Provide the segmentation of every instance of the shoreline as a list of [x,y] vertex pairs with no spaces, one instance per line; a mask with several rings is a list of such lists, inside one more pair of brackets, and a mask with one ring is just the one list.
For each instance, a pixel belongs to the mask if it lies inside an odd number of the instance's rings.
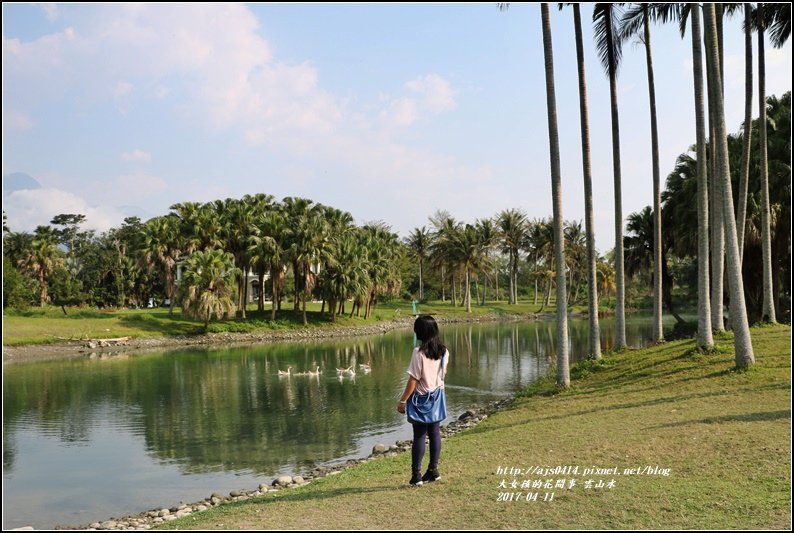
[[[251,490],[232,490],[225,496],[217,492],[197,502],[158,507],[150,510],[80,525],[57,524],[51,527],[56,530],[148,530],[161,524],[229,503],[244,501],[271,493],[303,487],[318,479],[339,474],[343,471],[371,461],[412,451],[412,440],[399,440],[391,445],[379,443],[374,446],[370,455],[327,466],[320,464],[303,474],[285,475],[274,478],[270,484],[262,483],[256,488]],[[508,398],[475,405],[471,407],[441,427],[442,442],[463,431],[473,428],[493,414],[511,406],[515,400],[515,393]]]
[[[305,342],[322,339],[345,338],[383,334],[398,329],[412,327],[414,316],[388,320],[373,324],[361,326],[318,327],[277,331],[266,331],[239,333],[228,332],[203,334],[192,336],[168,336],[137,338],[110,346],[89,345],[88,340],[65,343],[20,345],[16,346],[3,346],[3,363],[20,363],[82,357],[119,355],[134,352],[148,352],[193,347],[224,347],[283,342]],[[528,313],[526,314],[493,314],[473,316],[435,316],[438,324],[531,321],[556,318],[555,313]],[[587,317],[585,312],[574,315]]]

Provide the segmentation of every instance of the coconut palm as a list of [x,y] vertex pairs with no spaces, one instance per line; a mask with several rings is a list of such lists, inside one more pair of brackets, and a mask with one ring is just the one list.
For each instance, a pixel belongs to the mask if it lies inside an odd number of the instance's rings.
[[455,257],[451,249],[450,244],[453,235],[458,231],[460,224],[446,211],[438,211],[432,216],[429,219],[434,228],[432,242],[430,248],[431,261],[435,267],[441,269],[442,295],[442,301],[445,300],[444,288],[445,274],[449,272],[451,280],[451,302],[454,308],[456,304],[455,275],[457,267],[455,261]]
[[527,233],[527,221],[526,216],[520,209],[509,209],[501,212],[497,215],[497,222],[500,232],[502,253],[508,253],[509,281],[509,297],[508,304],[517,304],[517,286],[518,264],[519,253],[525,244]]
[[[483,293],[481,301],[481,305],[485,305],[487,297],[488,283],[494,265],[491,259],[490,254],[498,241],[498,233],[494,221],[489,217],[484,219],[480,219],[475,222],[475,226],[477,230],[480,246],[484,255],[485,266],[483,272]],[[497,282],[497,290],[498,288],[498,277],[494,271],[493,276]]]
[[720,191],[727,250],[727,260],[730,295],[730,314],[734,335],[735,361],[738,367],[748,366],[755,363],[744,298],[744,288],[733,207],[733,200],[729,172],[728,151],[719,53],[717,39],[717,19],[714,4],[706,4],[704,8],[706,21],[705,26],[708,77],[712,80],[710,87],[710,98],[714,103],[714,116],[716,153],[717,176],[721,183]]
[[450,249],[455,258],[457,263],[461,266],[464,272],[465,286],[464,293],[462,298],[465,303],[467,313],[471,313],[471,301],[470,280],[474,271],[487,269],[485,252],[475,226],[467,224],[450,236]]
[[617,96],[617,72],[622,53],[620,41],[617,37],[616,32],[620,15],[620,9],[616,4],[596,3],[593,14],[594,32],[597,48],[602,64],[608,75],[610,87],[612,130],[612,146],[614,189],[615,264],[616,282],[616,296],[615,313],[616,335],[615,349],[619,350],[626,347],[625,316],[625,289],[623,235],[620,146],[619,120]]
[[424,300],[424,290],[423,279],[424,263],[428,260],[432,239],[431,233],[424,226],[421,228],[414,228],[405,241],[410,251],[410,255],[417,260],[418,264],[419,280],[419,301]]
[[234,293],[235,279],[239,271],[234,265],[234,257],[231,253],[220,250],[208,250],[194,252],[186,261],[186,269],[181,281],[180,288],[182,311],[186,316],[203,321],[205,331],[207,330],[209,321],[214,314],[219,319],[233,316],[236,306],[232,297]]

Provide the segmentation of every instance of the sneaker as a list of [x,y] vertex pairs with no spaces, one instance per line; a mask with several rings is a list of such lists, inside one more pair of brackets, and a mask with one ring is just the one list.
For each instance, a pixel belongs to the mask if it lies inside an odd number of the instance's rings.
[[420,486],[424,483],[423,482],[422,478],[420,478],[420,472],[414,472],[409,483],[409,485],[414,486]]
[[440,475],[437,469],[428,469],[422,478],[422,482],[431,482],[439,480],[441,476]]

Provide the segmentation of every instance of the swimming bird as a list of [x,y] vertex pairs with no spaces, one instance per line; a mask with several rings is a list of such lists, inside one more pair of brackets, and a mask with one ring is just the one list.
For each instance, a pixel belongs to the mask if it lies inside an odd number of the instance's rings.
[[370,365],[366,364],[359,364],[359,368],[366,374],[370,373],[371,372],[371,368]]
[[346,369],[337,367],[336,370],[337,375],[341,375],[346,372]]
[[352,365],[346,369],[344,369],[343,373],[352,377],[355,377],[356,373]]
[[318,365],[315,372],[309,371],[308,370],[307,375],[311,377],[319,377],[320,373],[320,368]]
[[291,374],[291,364],[286,371],[278,370],[278,375],[281,376],[285,376],[289,377]]

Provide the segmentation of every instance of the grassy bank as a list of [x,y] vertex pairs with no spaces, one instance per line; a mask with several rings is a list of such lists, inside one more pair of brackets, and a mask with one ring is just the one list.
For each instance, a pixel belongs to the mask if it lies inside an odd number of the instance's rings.
[[[3,318],[3,345],[16,346],[57,343],[70,339],[96,339],[129,336],[137,339],[154,337],[196,335],[204,332],[202,324],[183,318],[178,307],[171,316],[166,308],[128,310],[68,309],[65,316],[60,307],[51,307],[43,309],[36,308],[21,312],[5,311]],[[236,319],[210,322],[209,332],[264,332],[303,328],[302,315],[293,313],[290,304],[285,303],[274,321],[270,321],[271,313],[267,305],[264,313],[256,311],[256,304],[248,307],[246,320]],[[413,311],[410,302],[394,301],[379,305],[368,320],[359,317],[341,316],[333,323],[326,314],[321,313],[321,303],[312,303],[307,306],[308,328],[339,328],[360,326],[412,315]],[[518,315],[528,315],[538,312],[542,306],[524,302],[511,306],[504,302],[488,302],[485,306],[473,305],[470,316],[461,306],[454,307],[448,302],[429,302],[418,306],[418,312],[447,317]],[[554,306],[542,308],[544,313],[555,312]]]
[[[720,338],[720,351],[710,354],[692,353],[693,341],[679,341],[608,356],[605,363],[578,369],[581,376],[570,390],[555,395],[552,382],[537,383],[508,410],[496,413],[471,430],[444,441],[440,468],[443,480],[420,488],[408,488],[410,453],[379,459],[319,480],[303,488],[285,490],[244,502],[233,503],[166,524],[166,528],[225,529],[414,529],[430,522],[434,528],[471,529],[659,529],[788,529],[791,525],[791,439],[790,327],[778,326],[752,329],[757,365],[748,371],[734,370],[731,337]],[[531,468],[579,466],[579,474],[496,474],[499,467]],[[521,489],[523,480],[565,480],[566,489]],[[629,474],[630,469],[668,469],[669,475]],[[500,493],[522,493],[518,501],[498,501]],[[587,480],[604,481],[604,488],[586,488]],[[539,492],[537,501],[526,502],[527,492]],[[585,467],[609,470],[585,475]],[[543,501],[544,494],[554,492],[553,501]],[[569,479],[577,484],[568,490]],[[509,488],[515,478],[518,488]]]

